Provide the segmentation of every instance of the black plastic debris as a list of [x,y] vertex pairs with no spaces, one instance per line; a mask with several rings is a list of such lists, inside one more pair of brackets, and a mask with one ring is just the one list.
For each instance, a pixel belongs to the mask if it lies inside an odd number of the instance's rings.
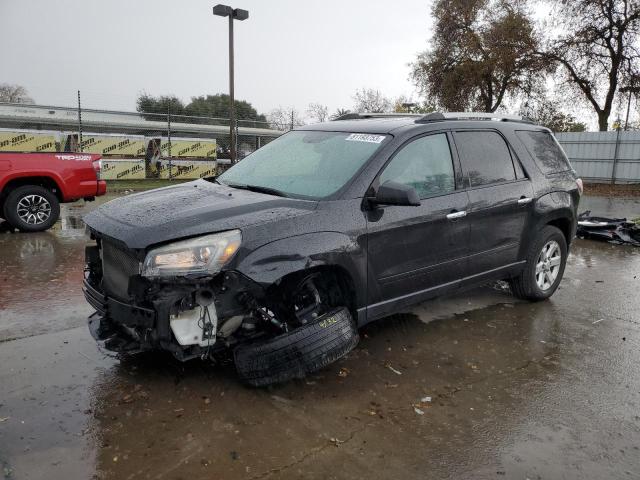
[[640,246],[640,224],[630,221],[625,218],[611,218],[591,216],[591,211],[585,211],[578,216],[577,236],[581,238],[602,240],[618,244],[628,244],[636,246]]

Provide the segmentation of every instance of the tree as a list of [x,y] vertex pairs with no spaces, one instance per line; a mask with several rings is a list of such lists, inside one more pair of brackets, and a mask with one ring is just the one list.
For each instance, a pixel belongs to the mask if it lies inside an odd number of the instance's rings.
[[330,117],[331,120],[334,120],[340,117],[348,114],[352,112],[351,111],[347,109],[343,108],[337,108],[336,110]]
[[286,108],[280,107],[271,111],[268,117],[268,121],[271,128],[284,131],[288,131],[298,126],[304,125],[304,121],[300,117],[299,113],[295,108],[291,107]]
[[354,110],[359,113],[380,113],[391,112],[393,108],[393,105],[390,99],[382,95],[382,94],[379,90],[363,88],[361,90],[357,90],[353,97],[355,103],[354,106]]
[[321,123],[327,121],[328,115],[328,108],[322,104],[316,103],[310,103],[307,110],[307,114],[315,121]]
[[[179,115],[184,114],[185,107],[183,101],[173,95],[163,95],[156,97],[150,95],[146,93],[141,93],[136,100],[136,108],[139,113],[160,114],[166,115],[168,113]],[[160,119],[159,115],[142,115],[147,120],[158,120]]]
[[29,96],[27,90],[23,86],[11,84],[4,83],[0,85],[0,102],[13,103],[33,104],[34,100]]
[[561,69],[564,77],[572,87],[582,94],[598,116],[599,131],[606,131],[618,89],[631,78],[639,73],[640,57],[637,40],[640,33],[640,3],[636,0],[550,0],[555,10],[553,14],[555,30],[563,32],[556,38],[551,40],[542,55]]
[[506,96],[515,96],[532,88],[548,67],[536,52],[540,46],[531,21],[518,2],[503,0],[436,0],[432,11],[436,21],[431,49],[419,54],[412,66],[411,76],[423,94],[444,109],[451,111],[477,110],[494,113],[503,103]]
[[[168,110],[174,115],[189,115],[197,117],[213,117],[221,120],[217,122],[209,118],[197,119],[190,119],[190,123],[214,123],[225,124],[225,120],[229,118],[229,95],[221,94],[192,97],[190,103],[185,106],[181,100],[173,95],[164,95],[156,97],[143,93],[137,98],[137,111],[143,113],[156,113],[167,114]],[[251,104],[243,100],[235,100],[236,118],[240,120],[252,120],[266,123],[266,116],[258,114]],[[149,120],[158,119],[157,115],[142,115]]]
[[[185,108],[185,115],[214,117],[224,119],[228,119],[230,115],[230,97],[226,94],[216,94],[196,97],[192,97],[190,102]],[[257,113],[256,109],[248,102],[243,100],[234,100],[235,111],[237,120],[254,120],[258,122],[267,122],[266,117]]]
[[569,114],[562,112],[557,106],[557,101],[544,97],[540,99],[527,102],[522,106],[519,113],[524,116],[529,118],[538,124],[546,127],[555,132],[582,132],[586,131],[587,127],[585,123],[576,121],[575,117]]
[[[393,108],[393,112],[398,113],[422,113],[424,114],[431,113],[437,110],[435,106],[427,102],[413,101],[411,98],[404,95],[402,95],[393,101],[394,106]],[[404,106],[411,103],[410,107]]]

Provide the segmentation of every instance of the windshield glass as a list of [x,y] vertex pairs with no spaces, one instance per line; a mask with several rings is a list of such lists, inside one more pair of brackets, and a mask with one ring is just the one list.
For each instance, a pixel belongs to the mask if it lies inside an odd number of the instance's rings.
[[375,134],[356,134],[345,132],[293,131],[282,136],[256,151],[231,168],[217,179],[220,183],[255,186],[277,190],[289,196],[318,199],[331,195],[345,185],[376,151],[387,136]]

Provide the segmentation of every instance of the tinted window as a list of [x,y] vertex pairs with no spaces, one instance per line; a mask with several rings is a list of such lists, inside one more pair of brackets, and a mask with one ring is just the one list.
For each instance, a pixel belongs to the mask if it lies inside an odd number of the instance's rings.
[[455,189],[454,173],[451,154],[446,134],[437,134],[420,138],[403,147],[394,157],[384,170],[380,178],[380,183],[390,180],[414,187],[421,198],[447,193]]
[[551,174],[570,170],[570,166],[567,158],[555,139],[550,133],[542,131],[517,131],[516,133],[538,165],[544,174]]
[[495,132],[455,132],[455,138],[463,169],[468,178],[472,187],[515,180],[515,173],[509,148],[501,135]]

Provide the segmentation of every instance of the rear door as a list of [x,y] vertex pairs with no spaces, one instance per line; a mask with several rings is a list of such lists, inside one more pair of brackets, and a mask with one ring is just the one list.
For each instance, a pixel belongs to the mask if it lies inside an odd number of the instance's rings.
[[469,257],[466,269],[468,277],[492,276],[499,270],[519,261],[519,251],[533,207],[533,187],[530,180],[526,177],[515,155],[503,136],[494,130],[455,131],[454,137],[469,197],[468,220],[470,227]]
[[380,206],[367,212],[369,275],[369,317],[377,318],[402,306],[430,296],[448,285],[454,288],[456,282],[463,274],[462,266],[467,254],[469,225],[464,215],[468,202],[467,192],[456,190],[456,169],[450,143],[450,137],[445,131],[414,138],[398,149],[379,176],[379,183],[391,180],[414,187],[421,198],[421,206]]

